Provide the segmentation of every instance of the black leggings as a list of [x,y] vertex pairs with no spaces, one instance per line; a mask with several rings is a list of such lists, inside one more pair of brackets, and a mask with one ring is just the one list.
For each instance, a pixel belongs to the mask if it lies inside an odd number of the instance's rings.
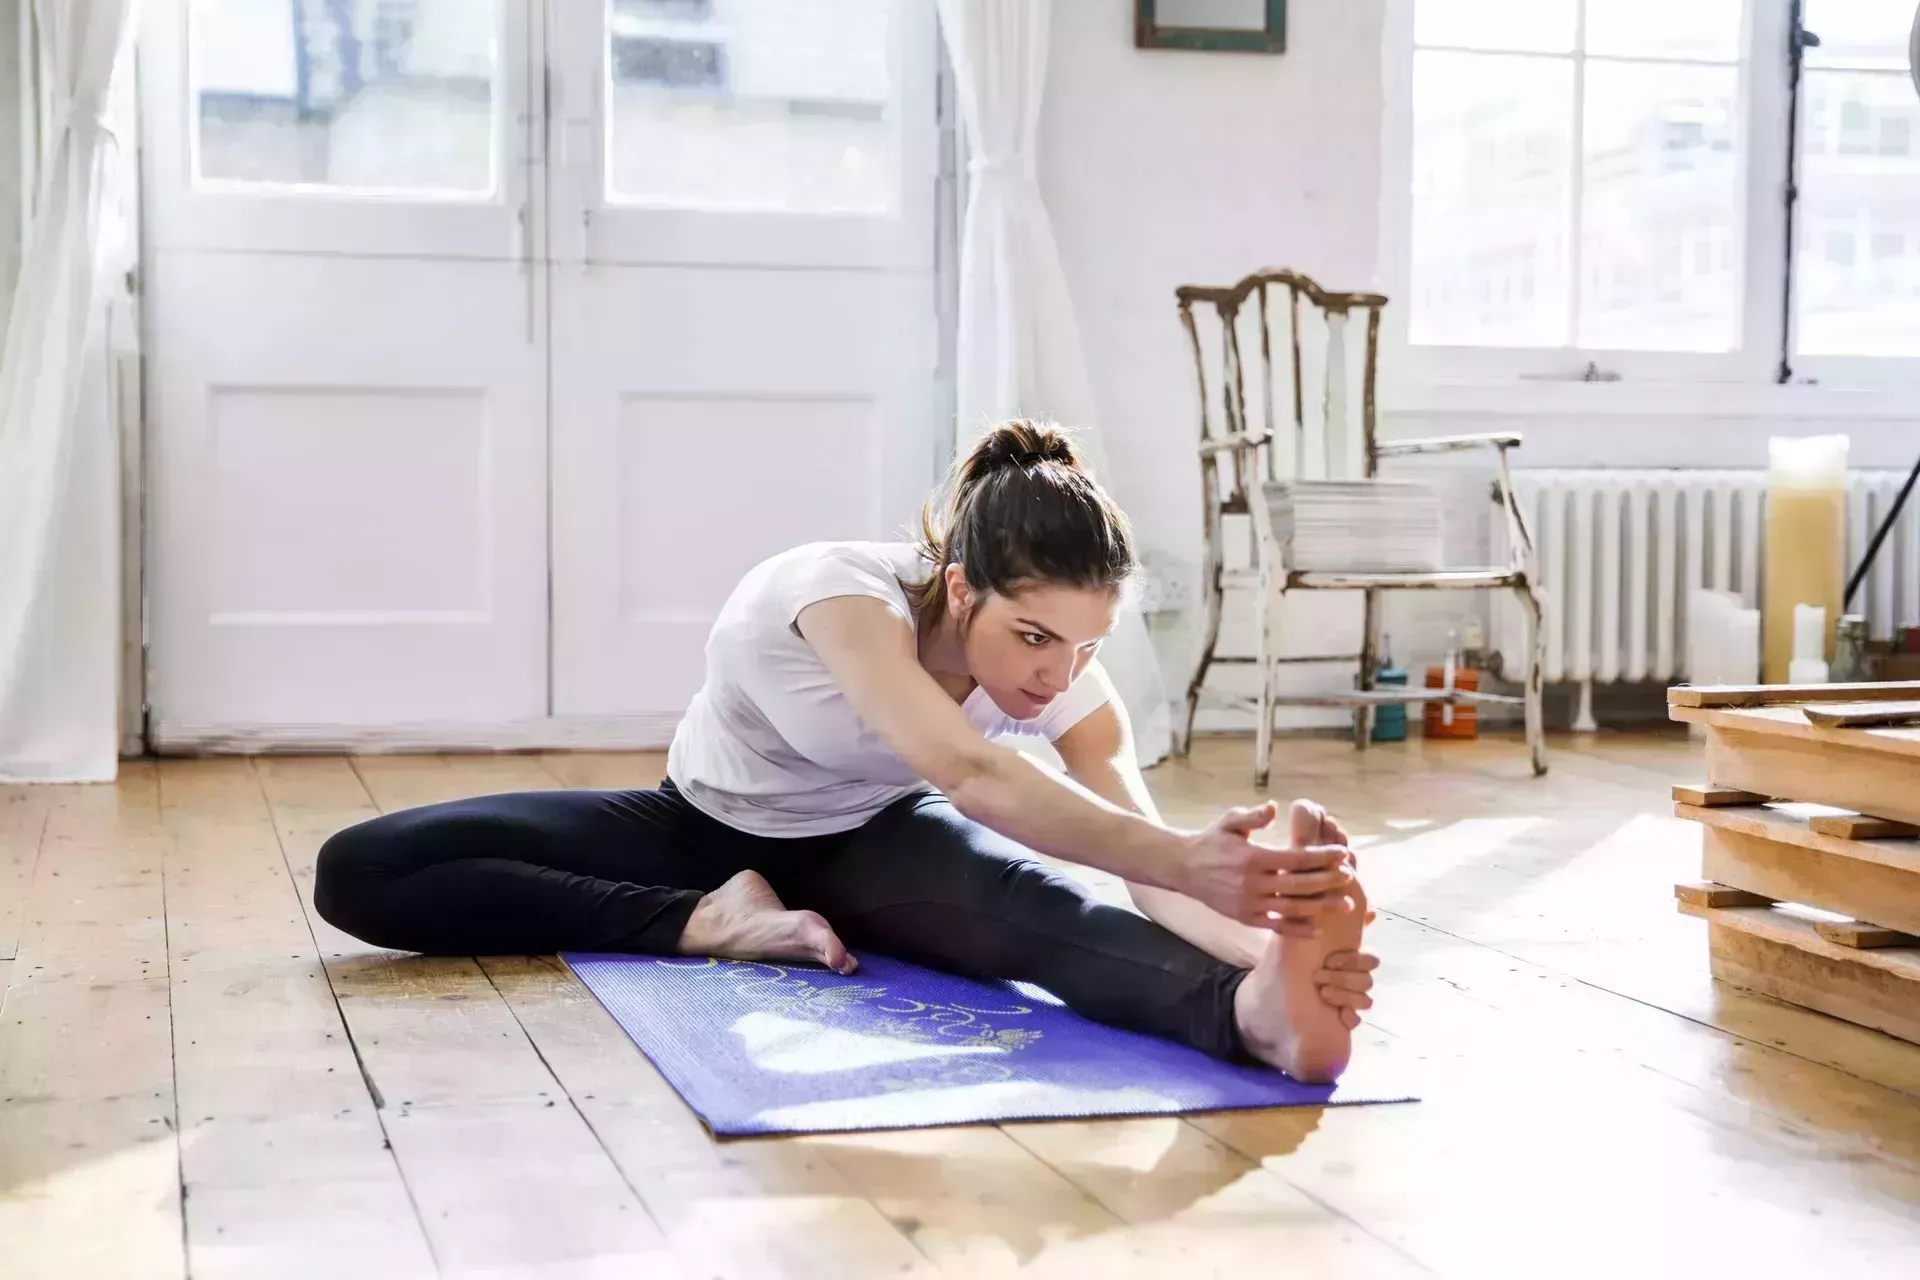
[[669,781],[656,791],[529,791],[454,801],[381,816],[336,833],[319,852],[314,891],[315,908],[333,925],[379,947],[442,955],[544,954],[565,950],[671,954],[698,899],[744,869],[762,873],[788,908],[818,911],[846,943],[964,976],[1034,982],[1093,1020],[1178,1040],[1220,1058],[1247,1061],[1232,1010],[1243,973],[1126,909],[1098,902],[1077,882],[1037,862],[1026,849],[964,817],[936,793],[905,797],[853,832],[774,839],[740,832],[700,812]]

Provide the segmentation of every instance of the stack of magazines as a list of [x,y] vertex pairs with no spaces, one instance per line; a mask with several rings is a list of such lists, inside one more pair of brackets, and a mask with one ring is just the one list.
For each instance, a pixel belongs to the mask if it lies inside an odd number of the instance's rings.
[[1289,569],[1322,572],[1432,572],[1442,569],[1441,501],[1436,486],[1411,481],[1291,481],[1274,482],[1266,486],[1269,509],[1283,564]]

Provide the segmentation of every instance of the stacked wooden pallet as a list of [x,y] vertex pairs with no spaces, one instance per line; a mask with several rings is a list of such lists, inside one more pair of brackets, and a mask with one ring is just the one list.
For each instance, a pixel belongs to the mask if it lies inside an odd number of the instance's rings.
[[1708,921],[1712,973],[1721,981],[1920,1042],[1920,682],[1831,686],[1681,687],[1668,692],[1671,718],[1705,726],[1708,785],[1674,787],[1677,815],[1704,824],[1703,883],[1675,886],[1680,910]]

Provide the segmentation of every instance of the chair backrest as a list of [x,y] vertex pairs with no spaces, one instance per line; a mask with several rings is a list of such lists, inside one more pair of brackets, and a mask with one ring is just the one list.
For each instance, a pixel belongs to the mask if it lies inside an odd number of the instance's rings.
[[[1388,299],[1378,294],[1330,292],[1302,274],[1285,268],[1255,272],[1230,287],[1184,286],[1176,291],[1181,320],[1192,344],[1201,410],[1201,445],[1260,434],[1269,441],[1257,451],[1249,476],[1245,450],[1226,453],[1220,464],[1222,475],[1208,479],[1224,490],[1219,497],[1245,502],[1249,485],[1277,479],[1348,479],[1375,474],[1376,391],[1381,313]],[[1257,402],[1248,403],[1249,373],[1241,352],[1247,347],[1258,349]],[[1317,398],[1320,409],[1310,419],[1307,406]],[[1358,423],[1351,421],[1357,403]]]

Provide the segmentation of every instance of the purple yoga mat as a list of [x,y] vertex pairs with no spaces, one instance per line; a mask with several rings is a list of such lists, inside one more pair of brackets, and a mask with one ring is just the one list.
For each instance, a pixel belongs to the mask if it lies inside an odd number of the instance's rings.
[[569,952],[563,958],[710,1129],[722,1137],[900,1128],[1003,1121],[1170,1114],[1215,1110],[1411,1101],[1413,1095],[1369,1076],[1364,1059],[1335,1086],[1302,1085],[1277,1070],[1228,1064],[1176,1043],[1089,1022],[1037,987],[973,981],[877,955],[862,955],[859,972],[846,978],[812,966]]

